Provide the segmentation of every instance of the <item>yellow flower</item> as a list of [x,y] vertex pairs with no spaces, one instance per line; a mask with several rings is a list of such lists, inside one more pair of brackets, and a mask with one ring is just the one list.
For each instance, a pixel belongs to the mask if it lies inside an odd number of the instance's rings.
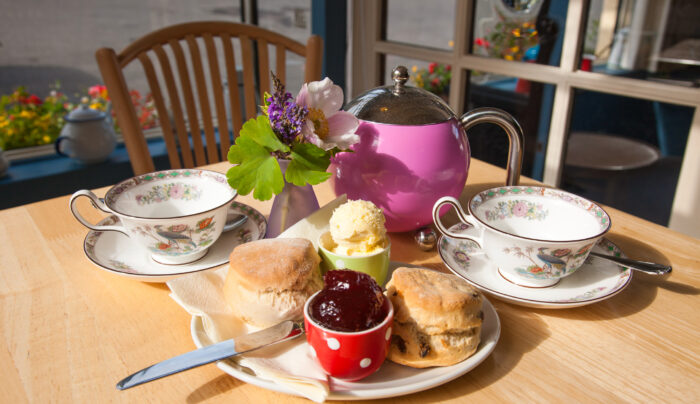
[[308,114],[307,119],[311,120],[314,126],[314,131],[321,140],[325,140],[325,139],[329,132],[328,122],[323,111],[317,108],[308,108]]
[[34,118],[35,114],[33,111],[25,110],[24,110],[20,112],[19,117],[23,118],[30,119]]
[[454,47],[454,41],[452,40],[451,39],[448,43],[448,45],[450,48]]
[[36,121],[36,126],[43,131],[47,130],[50,124],[50,116],[48,115],[43,115],[41,118]]
[[519,50],[520,49],[518,45],[514,46],[510,48],[509,47],[509,51],[513,53],[517,53]]
[[104,107],[101,103],[97,101],[93,101],[89,106],[89,108],[99,110],[103,110],[104,108]]
[[417,70],[417,66],[415,65],[413,65],[411,69],[414,74]]
[[12,127],[11,127],[7,129],[7,135],[10,136],[11,136],[16,133],[16,129]]
[[513,61],[514,59],[514,57],[512,55],[508,54],[507,53],[504,57],[506,60]]
[[44,135],[42,138],[43,142],[46,143],[50,143],[51,139],[48,135]]
[[0,128],[3,128],[9,125],[9,120],[4,116],[0,116]]

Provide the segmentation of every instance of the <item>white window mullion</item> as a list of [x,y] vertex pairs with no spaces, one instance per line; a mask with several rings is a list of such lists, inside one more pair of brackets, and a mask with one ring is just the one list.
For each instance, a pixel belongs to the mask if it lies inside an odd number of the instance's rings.
[[569,3],[563,41],[560,68],[562,79],[556,86],[555,94],[551,116],[550,130],[546,148],[543,182],[548,185],[559,186],[563,169],[569,124],[571,119],[570,115],[572,110],[574,90],[565,78],[576,70],[583,28],[584,16],[584,9],[588,2],[584,0],[573,0]]
[[551,115],[551,120],[546,152],[543,180],[544,183],[551,186],[558,186],[560,182],[563,169],[564,156],[567,143],[567,135],[573,102],[574,90],[568,83],[556,85],[556,87]]
[[694,114],[678,181],[673,201],[669,223],[669,228],[700,238],[700,215],[698,215],[698,209],[700,205],[700,158],[696,155],[700,149],[700,108],[696,108]]
[[452,109],[459,114],[466,108],[465,103],[465,97],[467,89],[467,72],[462,67],[459,62],[461,56],[469,52],[469,46],[472,37],[471,32],[471,27],[473,4],[473,0],[458,1],[456,7],[454,36],[453,56],[450,64],[452,67],[452,76],[450,82],[450,86],[449,103]]

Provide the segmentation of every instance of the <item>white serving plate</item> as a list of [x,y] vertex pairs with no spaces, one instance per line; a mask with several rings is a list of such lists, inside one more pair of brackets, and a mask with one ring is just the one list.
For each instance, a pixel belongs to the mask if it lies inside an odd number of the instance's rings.
[[[399,396],[426,390],[441,385],[461,376],[473,369],[489,356],[494,349],[499,339],[501,327],[499,318],[492,304],[484,297],[483,304],[484,320],[482,326],[481,342],[476,352],[471,357],[453,366],[418,369],[396,364],[387,359],[377,372],[366,378],[356,382],[347,382],[334,379],[331,382],[331,390],[327,400],[353,400],[376,399]],[[217,361],[217,366],[226,373],[240,380],[270,390],[295,395],[300,394],[282,385],[259,377],[249,369],[242,367],[232,360]],[[198,348],[213,344],[203,329],[201,317],[193,316],[191,323],[191,335]]]

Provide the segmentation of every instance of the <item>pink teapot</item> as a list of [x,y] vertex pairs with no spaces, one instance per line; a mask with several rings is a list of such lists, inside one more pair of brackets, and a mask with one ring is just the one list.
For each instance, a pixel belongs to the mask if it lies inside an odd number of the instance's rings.
[[405,86],[408,76],[407,68],[399,65],[391,74],[395,84],[369,90],[347,104],[345,108],[361,121],[357,132],[361,140],[352,147],[354,153],[339,153],[332,162],[331,170],[334,174],[333,185],[336,195],[347,194],[349,199],[362,199],[371,201],[384,210],[387,230],[391,232],[409,231],[432,223],[432,207],[439,198],[447,196],[458,198],[464,187],[469,168],[470,150],[466,130],[480,123],[495,123],[504,129],[510,140],[506,185],[517,185],[520,175],[523,145],[522,129],[515,119],[506,112],[493,108],[481,108],[468,112],[458,119],[447,104],[439,97],[420,88]]

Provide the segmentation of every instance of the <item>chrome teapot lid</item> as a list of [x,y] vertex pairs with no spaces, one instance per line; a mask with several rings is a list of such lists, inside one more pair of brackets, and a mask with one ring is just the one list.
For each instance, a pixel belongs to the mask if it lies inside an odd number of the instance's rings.
[[422,125],[440,123],[456,117],[449,106],[438,96],[420,88],[405,85],[409,78],[408,69],[403,66],[398,66],[392,72],[393,85],[375,88],[362,94],[347,104],[345,110],[351,113],[361,120],[379,123],[405,125]]

